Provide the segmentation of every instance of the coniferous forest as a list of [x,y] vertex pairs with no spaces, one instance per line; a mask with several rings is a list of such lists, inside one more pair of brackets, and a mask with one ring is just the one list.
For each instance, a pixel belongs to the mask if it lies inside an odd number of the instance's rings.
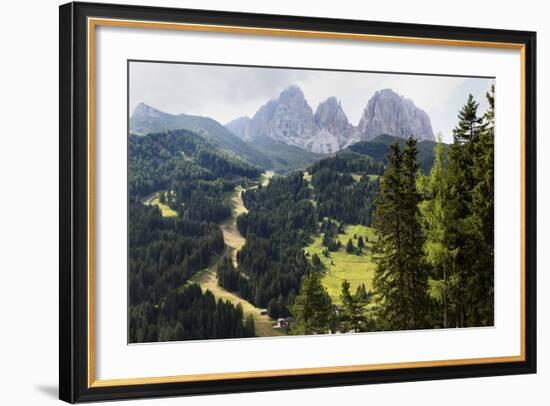
[[275,173],[229,150],[217,140],[195,131],[180,129],[129,135],[128,203],[129,207],[128,334],[130,343],[229,338],[492,326],[494,322],[494,86],[486,94],[488,109],[481,114],[478,102],[471,94],[457,114],[452,143],[419,141],[411,133],[409,137],[380,136],[370,141],[360,141],[337,152],[321,155],[298,170]]

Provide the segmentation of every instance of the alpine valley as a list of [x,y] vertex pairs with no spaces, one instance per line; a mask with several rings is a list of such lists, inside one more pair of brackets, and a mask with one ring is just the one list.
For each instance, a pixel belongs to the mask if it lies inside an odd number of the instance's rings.
[[[313,111],[300,87],[294,85],[283,90],[276,99],[266,101],[252,117],[239,117],[223,125],[211,117],[166,113],[141,102],[129,118],[128,152],[129,212],[129,342],[145,342],[340,333],[433,328],[488,326],[493,324],[492,221],[493,109],[479,115],[477,102],[470,97],[459,113],[452,146],[436,141],[429,116],[412,101],[387,88],[377,91],[368,100],[358,123],[350,123],[341,102],[335,97],[326,98]],[[495,96],[491,89],[487,94],[490,105]]]

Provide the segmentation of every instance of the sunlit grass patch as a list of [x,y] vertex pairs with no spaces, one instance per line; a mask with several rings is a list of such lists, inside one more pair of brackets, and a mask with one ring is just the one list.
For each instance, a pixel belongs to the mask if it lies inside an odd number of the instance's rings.
[[[375,237],[374,229],[361,225],[349,225],[345,227],[345,234],[339,234],[338,239],[342,245],[336,252],[330,252],[328,258],[323,255],[322,234],[316,235],[312,243],[303,250],[308,254],[310,259],[314,254],[318,255],[325,268],[325,271],[321,281],[323,285],[327,290],[334,304],[341,304],[340,294],[341,294],[342,283],[345,279],[350,282],[352,293],[362,284],[365,284],[367,290],[372,290],[372,282],[375,270],[375,264],[371,255],[371,250]],[[365,243],[361,254],[351,253],[346,252],[346,245],[351,238],[354,246],[357,250],[358,238],[361,236]]]

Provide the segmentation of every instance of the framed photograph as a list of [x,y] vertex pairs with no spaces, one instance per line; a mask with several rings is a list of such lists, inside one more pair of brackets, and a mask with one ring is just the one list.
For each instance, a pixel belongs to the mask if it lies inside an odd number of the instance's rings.
[[60,398],[69,402],[300,388],[531,373],[536,371],[536,243],[535,82],[536,34],[531,32],[69,2],[60,11]]

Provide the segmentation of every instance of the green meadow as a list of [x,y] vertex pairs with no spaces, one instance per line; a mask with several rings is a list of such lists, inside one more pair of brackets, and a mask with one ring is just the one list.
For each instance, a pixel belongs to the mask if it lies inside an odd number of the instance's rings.
[[[364,284],[369,291],[372,290],[372,282],[375,270],[375,265],[371,255],[372,246],[375,239],[374,229],[361,225],[349,225],[345,227],[345,234],[339,234],[338,239],[342,245],[336,252],[329,252],[328,258],[323,255],[323,249],[322,240],[323,234],[319,234],[314,237],[313,242],[304,249],[305,253],[310,259],[315,254],[317,254],[324,266],[325,270],[322,280],[322,284],[327,290],[334,304],[339,305],[342,303],[340,298],[342,283],[345,279],[350,282],[352,293],[356,290],[359,285]],[[360,254],[346,252],[346,246],[349,240],[352,239],[354,247],[357,252],[358,237],[362,237],[365,243]]]
[[160,193],[165,193],[163,190],[162,192],[158,192],[148,199],[147,199],[145,204],[151,205],[155,205],[159,207],[161,211],[161,213],[163,217],[177,217],[177,212],[171,208],[166,204],[160,202]]

